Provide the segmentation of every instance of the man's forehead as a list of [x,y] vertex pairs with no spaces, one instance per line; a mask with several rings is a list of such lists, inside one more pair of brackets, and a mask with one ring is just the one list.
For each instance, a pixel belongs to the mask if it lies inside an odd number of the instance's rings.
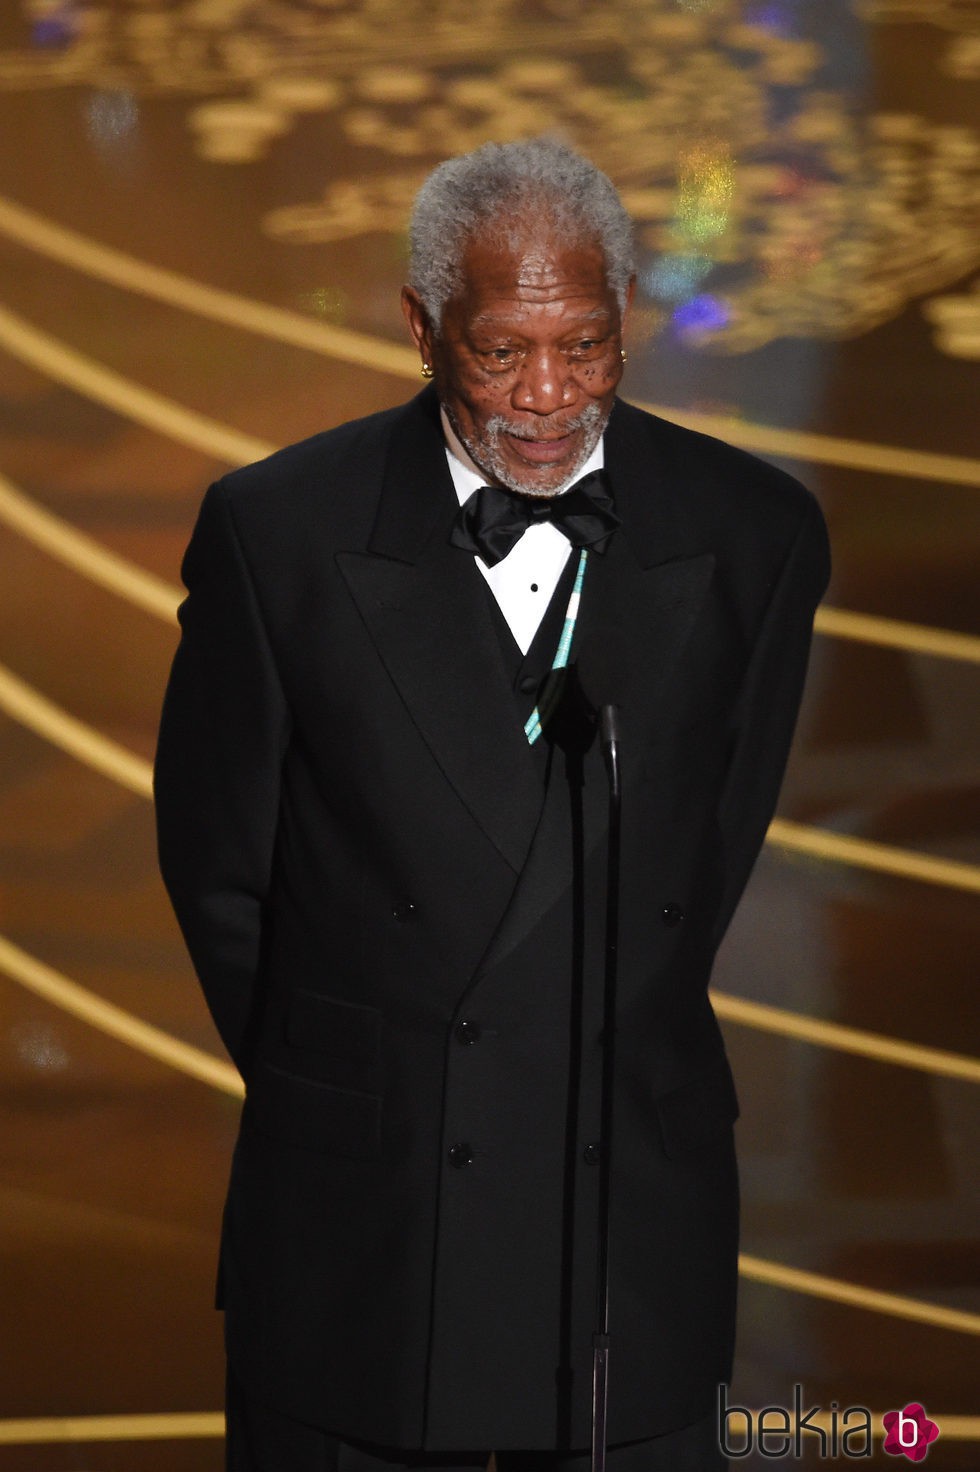
[[[479,309],[466,314],[467,330],[477,332],[483,329],[519,329],[523,320],[537,320],[533,311],[537,305],[552,305],[548,301],[536,302],[532,297],[499,298],[488,302]],[[615,312],[615,303],[595,304],[592,299],[566,297],[554,301],[554,311],[548,314],[547,320],[553,320],[564,331],[581,331],[585,329],[608,329]]]
[[566,294],[581,301],[592,300],[587,310],[598,315],[607,310],[608,286],[604,255],[599,241],[570,242],[553,231],[537,230],[516,238],[482,238],[476,235],[468,241],[462,257],[461,297],[479,313],[491,308],[494,300],[548,300],[557,294]]

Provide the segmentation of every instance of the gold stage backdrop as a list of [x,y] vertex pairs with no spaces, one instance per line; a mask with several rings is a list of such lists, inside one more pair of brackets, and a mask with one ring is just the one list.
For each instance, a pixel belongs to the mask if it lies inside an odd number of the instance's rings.
[[928,1466],[963,1472],[978,1466],[976,1190],[980,647],[980,467],[976,434],[980,345],[980,0],[6,0],[0,14],[0,1373],[0,1472],[200,1472],[220,1466],[220,1328],[209,1306],[218,1219],[240,1090],[202,1008],[155,870],[148,766],[175,630],[180,555],[208,480],[287,441],[405,398],[419,381],[398,311],[407,209],[420,180],[438,159],[483,142],[555,131],[590,154],[618,184],[636,220],[642,267],[624,391],[630,398],[784,463],[817,491],[832,529],[836,574],[820,620],[809,692],[777,822],[716,971],[715,995],[741,1086],[744,1243],[740,1346],[733,1400],[746,1407],[793,1404],[794,1386],[826,1415],[865,1405],[875,1417],[920,1401],[941,1427]]

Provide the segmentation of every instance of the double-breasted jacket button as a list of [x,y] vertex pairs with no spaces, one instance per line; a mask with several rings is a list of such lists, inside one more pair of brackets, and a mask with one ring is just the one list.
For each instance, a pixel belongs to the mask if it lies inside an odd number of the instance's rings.
[[586,1163],[591,1164],[596,1164],[600,1156],[600,1142],[593,1141],[588,1143],[583,1150],[583,1157]]
[[462,1045],[471,1046],[475,1044],[480,1040],[482,1033],[480,1021],[467,1019],[458,1022],[454,1030],[454,1034],[457,1042]]
[[683,921],[684,917],[684,912],[680,905],[674,902],[670,902],[663,907],[662,912],[662,920],[665,926],[670,927],[675,927]]
[[457,1142],[451,1146],[448,1152],[448,1158],[451,1165],[457,1169],[463,1169],[470,1165],[474,1158],[471,1146],[468,1142]]
[[392,914],[396,922],[401,923],[405,923],[415,921],[418,917],[418,910],[414,902],[407,900],[403,900],[396,903],[393,907]]

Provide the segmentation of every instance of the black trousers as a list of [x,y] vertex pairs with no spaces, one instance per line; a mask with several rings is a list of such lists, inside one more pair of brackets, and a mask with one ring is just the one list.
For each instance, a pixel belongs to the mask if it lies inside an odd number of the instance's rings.
[[[341,1441],[322,1429],[298,1422],[261,1404],[229,1374],[226,1410],[227,1417],[226,1472],[486,1472],[491,1449],[439,1453],[414,1451]],[[657,1438],[610,1447],[607,1456],[608,1472],[727,1472],[728,1462],[719,1449],[715,1411],[702,1421]],[[590,1453],[536,1451],[497,1451],[496,1472],[589,1472]]]

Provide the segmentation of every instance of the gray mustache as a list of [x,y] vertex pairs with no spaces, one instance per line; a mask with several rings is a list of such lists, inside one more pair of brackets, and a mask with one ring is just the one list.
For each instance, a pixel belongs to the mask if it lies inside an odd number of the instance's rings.
[[529,432],[529,425],[511,423],[502,415],[494,415],[486,423],[483,433],[493,435],[505,433],[515,438],[530,442],[539,442],[562,437],[578,429],[595,427],[601,418],[601,411],[598,405],[593,404],[588,406],[572,419],[561,425],[550,424],[541,426],[541,433]]

